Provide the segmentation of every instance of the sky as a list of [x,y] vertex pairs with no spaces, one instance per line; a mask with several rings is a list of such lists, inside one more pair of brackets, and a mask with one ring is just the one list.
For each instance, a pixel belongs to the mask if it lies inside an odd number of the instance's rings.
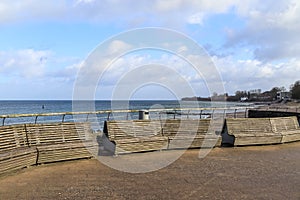
[[[218,1],[204,0],[97,0],[46,0],[42,1],[34,0],[0,0],[0,100],[18,100],[31,99],[35,100],[54,99],[72,99],[81,73],[85,72],[86,67],[90,67],[85,79],[85,88],[95,88],[93,94],[95,99],[111,99],[126,88],[132,88],[127,95],[132,99],[170,99],[179,98],[193,94],[197,96],[210,96],[213,92],[234,94],[238,90],[262,89],[264,91],[269,90],[276,86],[289,89],[290,85],[300,79],[300,3],[296,0],[222,0]],[[176,52],[171,52],[164,49],[142,49],[138,51],[128,51],[125,55],[115,58],[104,58],[105,52],[98,53],[95,67],[86,66],[92,54],[106,41],[112,38],[110,47],[113,51],[128,50],[131,44],[121,40],[117,36],[125,32],[149,27],[154,27],[158,29],[174,31],[189,38],[199,45],[211,60],[218,72],[219,78],[214,79],[208,76],[209,71],[198,73],[188,61],[195,59],[195,55],[185,55],[186,60]],[[208,82],[213,80],[222,84],[222,90],[209,86]],[[88,85],[88,79],[101,72],[97,78],[96,86]],[[137,41],[141,38],[156,41],[156,36],[142,35],[138,36]],[[193,92],[180,85],[182,80],[190,86]],[[168,44],[164,44],[166,48],[172,45],[170,40]],[[198,65],[206,65],[198,59]],[[182,46],[181,51],[185,51],[186,46]],[[107,64],[109,59],[114,62]],[[148,81],[143,84],[142,80]]]

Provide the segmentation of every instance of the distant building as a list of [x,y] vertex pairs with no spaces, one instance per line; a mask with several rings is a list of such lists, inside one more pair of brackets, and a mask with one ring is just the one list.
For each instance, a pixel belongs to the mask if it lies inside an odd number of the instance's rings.
[[241,96],[240,101],[244,102],[242,101],[248,101],[248,97],[242,97]]
[[261,94],[261,89],[252,89],[254,90],[250,90],[249,93],[252,94],[257,94],[257,95]]
[[291,99],[291,92],[284,92],[281,91],[277,92],[277,94],[276,98],[279,99]]

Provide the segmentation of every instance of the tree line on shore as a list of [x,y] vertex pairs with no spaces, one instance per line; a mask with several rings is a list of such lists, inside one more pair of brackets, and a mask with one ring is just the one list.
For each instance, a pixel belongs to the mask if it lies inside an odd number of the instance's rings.
[[229,95],[228,93],[222,94],[212,93],[214,94],[210,97],[188,97],[182,98],[182,100],[187,101],[241,101],[273,101],[288,101],[292,99],[296,100],[300,100],[300,80],[299,80],[290,86],[289,91],[284,87],[273,87],[271,90],[267,91],[261,92],[261,89],[252,90],[246,91],[236,91],[234,95]]

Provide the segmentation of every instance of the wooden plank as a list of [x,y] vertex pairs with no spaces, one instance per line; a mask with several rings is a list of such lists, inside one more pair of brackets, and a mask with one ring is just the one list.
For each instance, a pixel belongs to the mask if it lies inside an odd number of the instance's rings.
[[11,125],[9,126],[0,126],[0,152],[2,151],[18,149],[20,147],[22,147],[27,146],[26,131],[25,133],[24,125]]
[[211,148],[221,146],[221,138],[219,135],[216,135],[212,136],[197,136],[193,137],[185,136],[177,136],[169,140],[169,145],[168,149],[178,149],[197,148]]
[[[88,150],[85,145],[92,142],[86,139],[92,139],[92,134],[91,130],[90,123],[82,123],[66,122],[64,123],[56,123],[42,124],[28,125],[27,127],[29,142],[31,146],[37,147],[39,154],[37,164],[46,163],[66,160],[84,158],[88,158],[92,157],[91,153]],[[98,145],[97,143],[93,143],[96,149]],[[90,145],[89,148],[93,148]]]
[[68,142],[75,142],[88,139],[90,137],[91,133],[91,129],[89,124],[87,123],[55,123],[51,124],[37,124],[27,125],[27,129],[29,137],[29,142],[31,146],[47,145],[54,144],[58,144]]
[[51,123],[47,124],[30,124],[22,125],[0,126],[0,174],[2,174],[36,164],[37,163],[43,163],[60,161],[83,158],[90,158],[92,156],[89,150],[98,148],[98,144],[87,140],[88,138],[92,138],[90,124],[88,123]]
[[214,125],[210,119],[167,119],[163,125],[163,135],[168,136],[169,140],[169,149],[193,148],[209,148],[217,146],[220,146],[221,140],[220,136],[213,133],[209,133],[210,127]]
[[38,153],[39,151],[38,158],[38,164],[47,163],[70,160],[86,158],[90,158],[93,156],[92,155],[89,151],[86,146],[84,146],[82,142],[77,144],[69,144],[61,145],[63,144],[56,145],[42,146],[38,147]]
[[292,130],[298,130],[299,128],[299,124],[296,116],[292,116],[294,117],[282,117],[270,118],[270,119],[274,133],[275,132],[287,131]]
[[52,124],[28,124],[26,127],[27,132],[29,140],[29,145],[31,146],[48,145],[52,144],[63,143],[63,138],[61,133],[58,128],[59,124],[54,123]]
[[298,141],[300,140],[300,130],[296,115],[292,117],[284,117],[270,118],[270,119],[272,126],[274,132],[279,133],[283,136],[282,137],[281,143],[291,142]]
[[12,125],[8,126],[1,126],[0,129],[0,175],[23,168],[29,166],[34,165],[36,162],[37,152],[35,148],[29,148],[27,142],[26,133],[24,125]]
[[20,149],[0,154],[0,175],[1,175],[17,170],[27,167],[32,166],[36,164],[37,152],[38,151],[34,148],[18,148]]
[[[176,148],[189,147],[183,144],[190,140],[191,148],[211,145],[213,146],[220,145],[220,137],[215,134],[209,135],[208,132],[211,120],[207,119],[196,120],[192,119],[186,119],[182,120],[178,119],[169,119],[165,120],[130,120],[110,121],[106,121],[104,127],[104,131],[110,140],[116,144],[116,154],[120,153],[139,152],[144,151],[166,149],[166,147]],[[166,145],[170,140],[171,145]],[[175,137],[177,141],[172,142]]]
[[177,135],[205,135],[208,131],[208,130],[210,123],[210,119],[202,119],[198,120],[192,119],[169,119],[167,120],[166,120],[162,127],[163,127],[163,135],[166,136],[170,137],[174,137]]
[[159,120],[122,120],[114,121],[116,120],[112,121],[105,121],[104,128],[104,133],[106,133],[111,141],[122,139],[126,139],[138,137],[148,137],[161,136],[161,125]]
[[276,144],[281,143],[282,135],[278,133],[273,132],[271,122],[269,118],[244,118],[234,119],[228,118],[230,119],[226,119],[227,134],[234,136],[234,145],[237,146],[249,145],[268,144]]
[[143,138],[123,139],[115,141],[114,141],[116,145],[115,150],[115,154],[122,154],[127,153],[142,152],[149,151],[162,150],[167,148],[168,144],[168,138],[166,137],[153,137],[149,138]]
[[116,145],[115,150],[115,154],[127,153],[148,151],[166,149],[168,142],[168,138],[162,136],[161,131],[161,122],[158,120],[119,120],[117,121],[105,121],[104,128],[104,133],[108,136],[109,140],[113,142]]

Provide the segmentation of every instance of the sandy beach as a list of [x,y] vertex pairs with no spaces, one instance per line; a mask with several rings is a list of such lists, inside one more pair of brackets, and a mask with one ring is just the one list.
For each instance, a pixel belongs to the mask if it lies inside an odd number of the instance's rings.
[[[165,168],[149,173],[133,174],[117,171],[106,166],[95,159],[73,161],[50,164],[34,167],[0,178],[0,199],[115,199],[279,199],[300,199],[300,142],[295,142],[290,144],[228,148],[215,148],[203,159],[198,158],[199,149],[189,150],[175,162]],[[151,154],[162,156],[160,152],[142,153],[145,158]],[[165,151],[165,153],[169,154],[176,151]]]

